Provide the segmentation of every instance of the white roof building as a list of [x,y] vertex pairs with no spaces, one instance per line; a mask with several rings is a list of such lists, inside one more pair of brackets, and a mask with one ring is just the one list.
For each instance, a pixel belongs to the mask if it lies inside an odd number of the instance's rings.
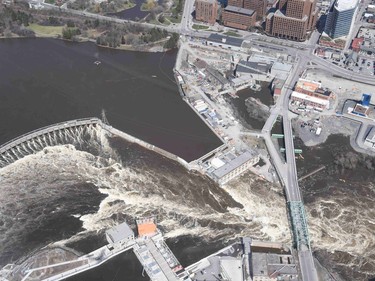
[[326,100],[311,96],[301,93],[294,91],[292,93],[292,100],[299,100],[304,102],[314,107],[318,107],[322,109],[328,109],[329,107],[329,100]]

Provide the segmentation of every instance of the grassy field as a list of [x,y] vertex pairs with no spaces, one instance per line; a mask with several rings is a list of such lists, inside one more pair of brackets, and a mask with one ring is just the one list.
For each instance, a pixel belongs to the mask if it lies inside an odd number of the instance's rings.
[[232,31],[227,31],[229,32],[222,33],[229,36],[238,37],[243,37],[237,33]]
[[208,26],[201,25],[195,24],[191,27],[194,29],[199,30],[205,30],[209,28]]
[[27,27],[32,30],[37,34],[35,35],[44,36],[54,36],[61,35],[63,30],[64,26],[44,26],[37,24],[31,24]]

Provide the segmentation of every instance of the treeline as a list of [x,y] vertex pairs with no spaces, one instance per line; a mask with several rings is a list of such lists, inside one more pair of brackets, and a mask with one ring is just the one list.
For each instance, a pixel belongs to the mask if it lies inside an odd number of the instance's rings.
[[142,28],[138,28],[139,34],[134,34],[134,28],[132,32],[127,28],[122,28],[114,27],[110,29],[110,30],[98,37],[96,41],[98,45],[113,47],[117,47],[123,44],[136,46],[139,45],[155,42],[168,37],[168,32],[159,28],[153,28],[149,30],[145,30]]
[[[36,23],[47,26],[64,26],[61,37],[68,40],[77,40],[81,38],[89,38],[96,39],[96,44],[115,48],[121,45],[131,45],[135,47],[155,42],[169,38],[164,45],[165,48],[173,48],[176,46],[179,36],[178,34],[170,34],[165,30],[158,28],[147,29],[137,24],[119,24],[108,21],[103,21],[96,19],[88,19],[84,17],[79,17],[60,13],[56,11],[46,10],[29,10],[28,6],[18,6],[8,7],[0,6],[0,35],[11,37],[13,33],[22,36],[35,36],[35,33],[27,28],[31,23]],[[100,34],[99,36],[93,37],[94,34]]]
[[17,11],[13,10],[12,8],[3,6],[0,10],[0,36],[11,37],[12,33],[22,36],[32,37],[35,36],[34,32],[26,28],[32,20],[33,16],[29,13],[17,10]]
[[144,34],[142,34],[141,39],[141,40],[145,43],[155,42],[167,37],[168,36],[168,32],[166,30],[162,30],[158,28],[153,28],[148,32]]

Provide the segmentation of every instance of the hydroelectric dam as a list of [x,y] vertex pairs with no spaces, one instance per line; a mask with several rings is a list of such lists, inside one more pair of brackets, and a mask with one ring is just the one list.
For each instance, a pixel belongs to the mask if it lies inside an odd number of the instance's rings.
[[94,118],[82,118],[54,124],[29,132],[7,142],[0,146],[0,168],[7,166],[24,157],[41,151],[46,147],[69,144],[78,144],[84,142],[85,138],[88,134],[92,134],[95,129],[101,128],[111,136],[116,136],[124,139],[132,143],[136,143],[141,146],[147,149],[152,150],[168,158],[178,162],[188,169],[193,169],[195,161],[188,163],[183,159],[165,150],[148,143],[112,127],[101,120],[101,119],[93,117]]

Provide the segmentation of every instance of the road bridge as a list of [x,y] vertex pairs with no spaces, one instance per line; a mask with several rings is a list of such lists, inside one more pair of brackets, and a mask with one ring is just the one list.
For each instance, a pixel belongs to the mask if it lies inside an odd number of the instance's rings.
[[46,147],[62,144],[71,143],[75,141],[80,141],[85,133],[87,133],[87,129],[91,129],[95,127],[99,124],[101,124],[101,120],[97,118],[83,118],[59,123],[40,128],[11,140],[0,146],[0,168],[12,163],[17,160],[41,150]]
[[[292,92],[292,88],[285,88],[281,96],[283,105],[282,108],[283,123],[286,161],[287,163],[287,183],[285,187],[293,235],[294,244],[298,250],[299,262],[302,279],[304,281],[317,281],[318,279],[313,257],[311,250],[308,232],[308,226],[303,204],[303,200],[298,183],[296,164],[294,150],[293,133],[291,121],[288,113],[289,111],[289,98]],[[305,68],[309,60],[305,57],[299,56],[297,65],[295,67],[293,72],[290,76],[289,84],[294,86],[299,78],[300,74]]]

